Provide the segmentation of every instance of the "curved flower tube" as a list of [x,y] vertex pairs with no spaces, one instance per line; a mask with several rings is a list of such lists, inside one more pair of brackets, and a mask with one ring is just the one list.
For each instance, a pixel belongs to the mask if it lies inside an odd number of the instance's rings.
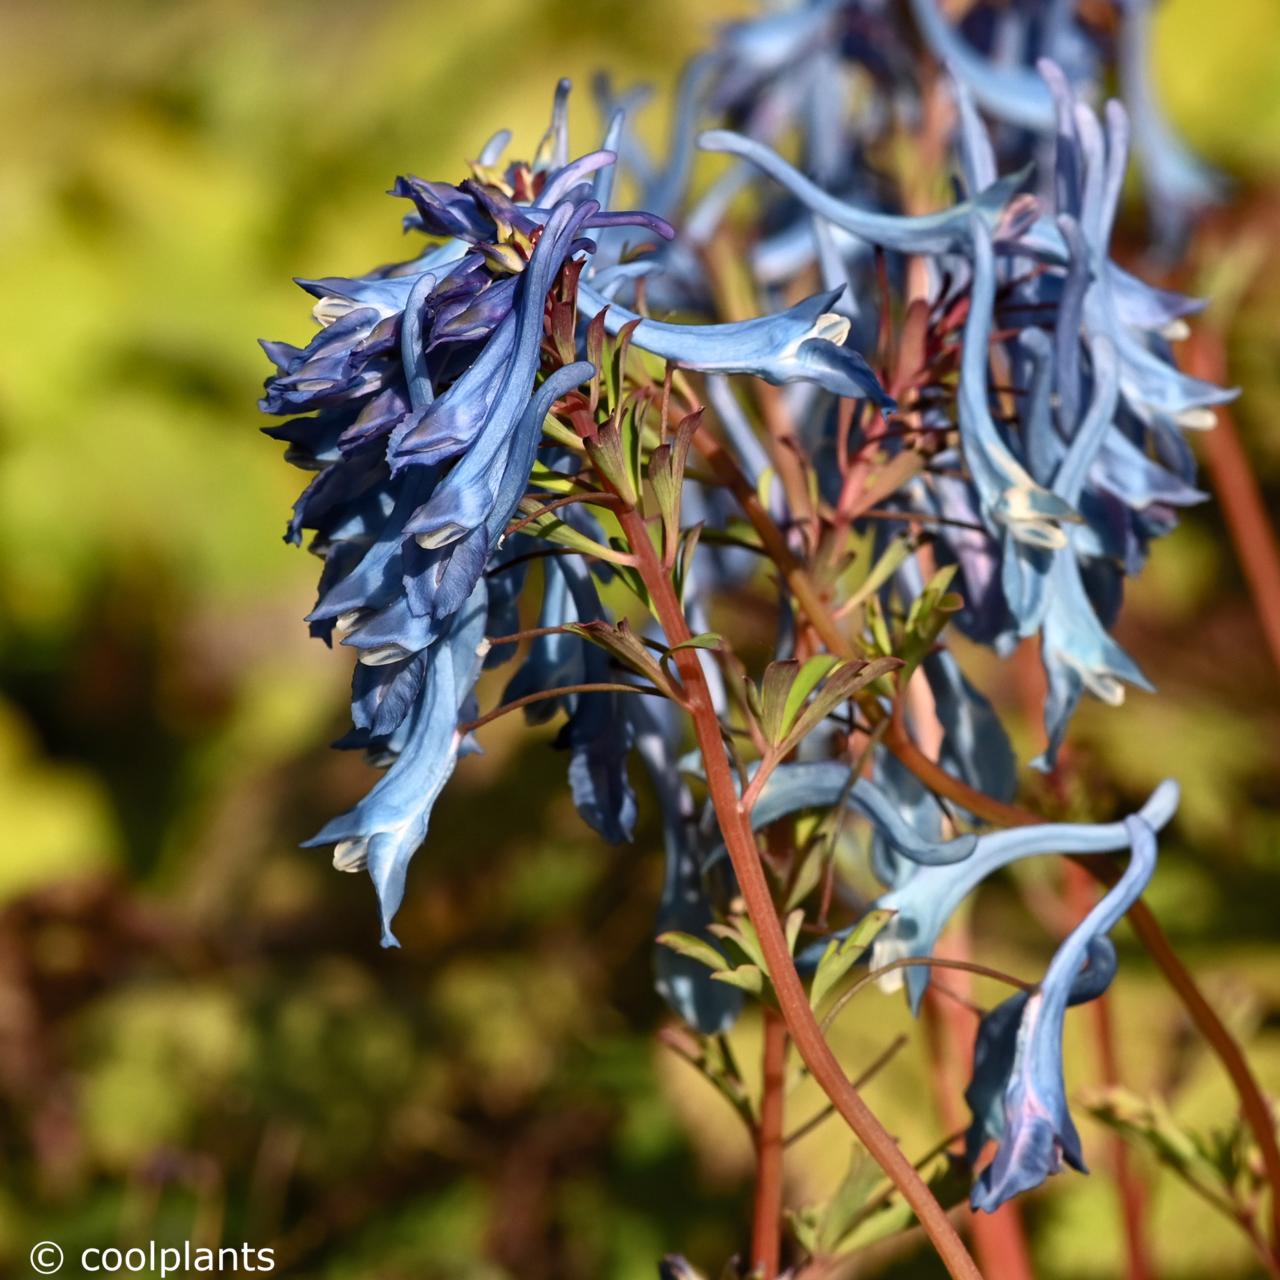
[[1031,546],[1051,550],[1065,546],[1066,538],[1060,523],[1080,519],[1072,506],[1058,495],[1037,484],[1002,439],[993,422],[988,404],[988,360],[996,286],[994,257],[988,229],[976,215],[970,221],[973,257],[973,277],[962,351],[958,406],[962,449],[989,521],[1003,525],[1012,537]]
[[870,400],[888,410],[896,403],[884,390],[874,372],[859,353],[844,344],[850,327],[848,319],[831,311],[839,291],[816,295],[782,312],[736,323],[681,325],[647,319],[613,303],[584,282],[579,285],[579,303],[582,316],[590,318],[605,310],[605,329],[615,334],[630,322],[639,320],[630,338],[634,346],[699,372],[756,375],[775,385],[800,381],[810,381],[840,396]]
[[[903,819],[892,799],[876,784],[863,777],[852,778],[848,765],[835,761],[789,763],[778,766],[768,778],[751,812],[752,828],[758,831],[782,818],[811,809],[829,809],[842,802],[863,814],[897,853],[920,866],[948,866],[964,862],[975,851],[979,838],[970,834],[947,840],[929,840]],[[726,854],[722,844],[709,854],[705,865],[710,866]]]
[[1026,176],[1025,172],[1002,178],[976,196],[949,209],[925,215],[894,215],[858,208],[826,193],[767,147],[749,138],[724,130],[711,130],[701,135],[699,145],[703,150],[737,155],[751,162],[789,191],[805,207],[839,227],[871,243],[908,254],[925,255],[964,251],[971,235],[971,220],[978,218],[991,234],[1005,234],[1006,214]]
[[[1023,1016],[1034,993],[1019,990],[982,1016],[975,1042],[972,1077],[964,1096],[974,1118],[966,1135],[966,1160],[972,1166],[976,1165],[987,1140],[999,1141],[1005,1132],[1004,1096],[1014,1073]],[[1117,968],[1116,949],[1107,936],[1090,938],[1085,965],[1071,980],[1066,1004],[1074,1007],[1100,997],[1109,987]]]
[[334,844],[334,867],[351,872],[367,868],[380,900],[383,947],[399,946],[390,926],[402,900],[409,860],[424,841],[434,803],[452,772],[465,743],[458,726],[481,666],[486,647],[484,639],[487,605],[484,583],[476,585],[465,607],[455,614],[442,638],[429,650],[421,685],[407,729],[404,745],[383,777],[353,809],[326,824],[304,847]]
[[1167,250],[1176,250],[1183,242],[1195,217],[1222,199],[1225,180],[1195,156],[1169,124],[1158,101],[1151,79],[1151,6],[1148,0],[1117,0],[1123,14],[1119,38],[1119,71],[1122,94],[1133,120],[1135,138],[1141,162],[1141,176],[1148,193],[1147,207],[1158,237]]
[[931,51],[968,90],[983,108],[1006,123],[1040,132],[1047,132],[1054,127],[1054,105],[1043,83],[1033,71],[1020,66],[1000,65],[976,52],[964,39],[941,12],[935,0],[910,0],[912,13]]
[[1002,1130],[995,1158],[981,1174],[972,1192],[973,1208],[992,1212],[1014,1195],[1037,1186],[1066,1163],[1080,1171],[1085,1171],[1080,1141],[1066,1103],[1062,1063],[1063,1022],[1077,980],[1093,946],[1110,931],[1147,886],[1154,872],[1157,854],[1155,831],[1142,817],[1128,817],[1124,824],[1131,859],[1122,877],[1067,938],[1053,958],[1037,993],[1025,1002],[1018,1025],[1015,1054],[1004,1093]]
[[[1095,854],[1120,850],[1129,844],[1130,834],[1124,822],[1092,825],[1048,823],[982,835],[973,854],[961,862],[920,868],[909,880],[878,898],[875,906],[895,912],[874,943],[872,965],[876,969],[901,956],[928,958],[946,922],[964,899],[991,873],[1022,858],[1052,853]],[[1153,792],[1137,815],[1153,830],[1161,830],[1174,815],[1180,791],[1174,782],[1165,780]],[[917,1011],[929,980],[929,968],[923,965],[906,968],[904,979],[913,1011]],[[892,974],[885,981],[896,980],[900,975]]]

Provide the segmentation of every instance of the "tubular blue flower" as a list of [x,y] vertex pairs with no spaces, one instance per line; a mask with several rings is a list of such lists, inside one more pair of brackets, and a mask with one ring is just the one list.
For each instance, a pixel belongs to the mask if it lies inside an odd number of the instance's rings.
[[[1038,991],[1022,1007],[1004,1102],[999,1145],[994,1160],[981,1174],[971,1196],[974,1208],[992,1212],[1014,1195],[1038,1186],[1065,1163],[1086,1172],[1078,1134],[1067,1107],[1062,1062],[1062,1039],[1065,1014],[1079,979],[1084,976],[1091,992],[1095,984],[1080,972],[1084,963],[1145,888],[1154,873],[1157,853],[1155,831],[1142,817],[1128,817],[1124,824],[1131,860],[1122,877],[1067,938],[1054,957]],[[1103,962],[1102,988],[1109,978]]]
[[[290,461],[317,472],[296,505],[287,535],[291,542],[313,529],[312,549],[324,557],[319,599],[309,618],[314,633],[330,640],[335,632],[359,654],[352,689],[353,730],[339,745],[364,748],[389,770],[362,804],[327,826],[312,843],[337,842],[339,866],[369,866],[382,903],[385,942],[401,895],[408,858],[425,836],[431,806],[464,746],[458,733],[459,707],[474,682],[474,664],[461,658],[484,627],[486,566],[502,558],[503,531],[527,488],[545,417],[556,400],[592,375],[592,365],[576,361],[539,379],[546,298],[566,262],[592,252],[583,231],[631,224],[669,235],[665,222],[644,213],[605,213],[590,197],[591,179],[614,162],[608,150],[567,161],[562,86],[548,136],[536,164],[492,172],[506,140],[498,136],[486,147],[475,179],[454,186],[405,177],[395,187],[416,206],[409,223],[445,240],[414,260],[352,279],[332,277],[299,282],[318,299],[313,313],[322,329],[306,348],[265,343],[278,372],[268,381],[262,407],[269,412],[312,412],[267,430],[288,445]],[[583,697],[572,705],[565,735],[575,796],[588,819],[616,840],[630,836],[635,806],[624,771],[629,738],[613,730],[613,702]],[[522,571],[503,576],[491,605],[508,624]],[[587,657],[595,677],[603,655]]]
[[640,320],[630,337],[634,346],[693,370],[707,373],[756,375],[775,385],[800,381],[810,381],[840,396],[869,400],[890,410],[895,404],[862,356],[845,343],[850,331],[849,319],[831,311],[840,291],[816,295],[782,312],[735,323],[694,325],[672,324],[643,318],[611,302],[584,283],[578,291],[583,315],[591,317],[605,310],[605,329],[614,334],[631,321]]
[[1008,802],[1012,801],[1017,789],[1016,759],[1004,729],[990,701],[968,681],[950,651],[940,649],[926,658],[923,667],[933,695],[936,714],[943,731],[940,760],[947,769],[986,795]]
[[[899,957],[926,958],[931,954],[939,934],[960,903],[990,874],[1022,858],[1052,853],[1096,854],[1125,848],[1129,842],[1129,831],[1123,822],[1094,825],[1047,823],[980,836],[973,854],[961,861],[942,865],[921,867],[910,879],[881,896],[875,904],[895,913],[874,943],[872,965],[878,968]],[[1169,822],[1178,804],[1178,787],[1167,780],[1157,787],[1137,815],[1157,832]],[[929,979],[929,967],[920,964],[902,971],[913,1011],[917,1011]]]
[[971,199],[937,213],[908,216],[858,208],[831,196],[792,167],[769,148],[749,138],[724,130],[714,130],[704,133],[698,141],[703,150],[729,153],[745,158],[779,183],[809,210],[846,231],[870,243],[908,254],[929,255],[963,251],[971,236],[971,222],[976,217],[991,235],[1009,236],[1020,226],[1027,207],[1014,198],[1027,175],[1015,174],[997,181]]
[[1149,0],[1118,0],[1123,15],[1119,39],[1119,73],[1123,97],[1132,117],[1143,182],[1147,190],[1147,207],[1159,240],[1167,250],[1175,250],[1184,242],[1189,228],[1199,214],[1221,200],[1225,181],[1195,156],[1169,124],[1158,101],[1151,80],[1151,8]]
[[[524,710],[528,723],[544,723],[562,709],[568,717],[554,745],[570,752],[569,779],[576,808],[585,822],[612,844],[632,840],[637,803],[626,772],[634,734],[620,704],[623,696],[612,692],[571,693],[534,702]],[[573,634],[556,632],[536,637],[526,659],[505,690],[504,701],[573,684],[605,682],[614,679],[605,650]],[[605,619],[591,574],[580,556],[564,556],[547,562],[539,628],[558,628]]]
[[911,0],[911,9],[921,32],[934,55],[968,90],[982,107],[1002,122],[1042,132],[1052,129],[1054,122],[1053,106],[1043,83],[1031,69],[1017,65],[1001,65],[974,50],[944,16],[935,0]]
[[334,845],[334,867],[349,872],[368,869],[380,901],[383,947],[399,945],[390,925],[402,901],[409,861],[426,837],[432,808],[465,745],[459,726],[483,661],[487,599],[483,583],[478,583],[466,605],[450,621],[447,630],[425,656],[425,668],[407,727],[406,741],[383,777],[353,809],[326,824],[305,846]]
[[[1196,216],[1221,199],[1223,180],[1195,156],[1168,123],[1151,84],[1150,0],[1115,0],[1121,15],[1118,44],[1120,85],[1124,102],[1133,118],[1141,175],[1146,190],[1148,212],[1160,244],[1168,251],[1179,247]],[[1021,63],[1000,63],[976,50],[944,16],[936,0],[911,0],[912,12],[932,52],[968,90],[984,110],[999,121],[1044,135],[1052,132],[1058,122],[1052,95],[1032,69],[1039,57],[1067,64],[1073,86],[1087,95],[1101,77],[1097,54],[1072,57],[1085,46],[1078,26],[1065,17],[1047,28],[1051,37],[1031,46]]]
[[1004,525],[1013,538],[1032,547],[1051,550],[1064,546],[1067,540],[1060,524],[1080,519],[1073,507],[1056,494],[1037,484],[1001,437],[991,417],[988,401],[988,362],[996,288],[994,257],[988,228],[975,215],[970,222],[973,257],[973,277],[964,332],[958,402],[961,445],[988,521]]
[[[972,1077],[964,1096],[974,1118],[966,1135],[966,1159],[971,1166],[976,1165],[987,1140],[999,1141],[1005,1132],[1004,1099],[1015,1069],[1023,1017],[1033,996],[1033,992],[1019,991],[986,1013],[980,1021],[975,1043]],[[1066,1004],[1074,1007],[1099,997],[1107,990],[1115,974],[1117,963],[1115,948],[1107,936],[1096,936],[1089,941],[1085,966],[1071,979]]]

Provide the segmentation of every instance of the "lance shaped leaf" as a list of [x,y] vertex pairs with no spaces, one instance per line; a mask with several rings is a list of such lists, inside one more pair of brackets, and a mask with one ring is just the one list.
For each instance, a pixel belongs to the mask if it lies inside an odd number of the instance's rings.
[[667,931],[657,936],[656,942],[679,954],[704,964],[715,972],[722,972],[729,969],[729,962],[721,951],[703,939],[680,931]]
[[946,565],[937,571],[924,590],[913,602],[906,621],[906,635],[901,649],[907,677],[929,655],[951,616],[963,608],[963,597],[947,590],[957,570],[957,565]]
[[784,752],[796,746],[841,704],[853,698],[877,680],[903,667],[903,661],[896,657],[881,657],[866,661],[852,659],[841,663],[833,669],[800,714],[781,745]]
[[681,695],[661,665],[631,628],[626,619],[622,619],[616,626],[602,621],[569,624],[566,628],[605,650],[625,667],[646,678],[667,697],[679,701]]

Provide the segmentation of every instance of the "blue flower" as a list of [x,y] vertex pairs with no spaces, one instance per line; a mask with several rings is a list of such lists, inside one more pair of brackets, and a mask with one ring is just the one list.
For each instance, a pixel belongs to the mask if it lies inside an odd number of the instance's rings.
[[[980,1021],[975,1043],[972,1077],[964,1095],[974,1118],[966,1135],[966,1158],[971,1166],[976,1164],[987,1140],[999,1141],[1005,1133],[1005,1094],[1015,1073],[1023,1021],[1034,993],[1020,990],[986,1013]],[[1066,1002],[1068,1007],[1074,1007],[1099,997],[1106,991],[1115,975],[1117,964],[1115,948],[1108,937],[1101,935],[1089,939],[1085,964],[1071,980]]]
[[810,181],[769,148],[752,139],[724,130],[705,132],[698,141],[703,150],[729,153],[743,157],[774,179],[807,208],[827,221],[870,243],[909,254],[938,254],[962,251],[969,240],[971,220],[976,216],[990,232],[1003,234],[1017,226],[1022,206],[1014,203],[1015,194],[1025,180],[1025,174],[1015,174],[997,181],[970,200],[936,213],[908,216],[861,208],[837,199]]
[[1168,123],[1154,90],[1151,77],[1151,8],[1149,0],[1117,0],[1124,14],[1119,37],[1119,70],[1122,95],[1132,117],[1143,182],[1147,190],[1147,206],[1160,243],[1168,250],[1179,249],[1198,215],[1221,200],[1225,184],[1223,178],[1195,156]]
[[[1109,953],[1097,947],[1150,882],[1156,866],[1156,842],[1153,827],[1141,817],[1129,817],[1124,825],[1131,856],[1124,875],[1071,933],[1056,953],[1037,992],[1029,997],[1021,1009],[999,1126],[999,1145],[993,1162],[982,1172],[971,1194],[974,1208],[992,1212],[1012,1196],[1040,1185],[1048,1176],[1059,1171],[1064,1161],[1081,1172],[1086,1171],[1079,1138],[1067,1106],[1062,1061],[1063,1024],[1067,1008],[1074,1000],[1091,998],[1104,989],[1110,977]],[[1087,960],[1100,963],[1096,976],[1083,968]],[[975,1125],[985,1122],[975,1114]]]
[[[542,723],[562,709],[568,716],[555,745],[570,752],[569,779],[574,802],[582,819],[610,843],[625,843],[633,838],[637,802],[626,771],[634,734],[620,704],[624,695],[611,692],[572,693],[531,704],[525,714],[530,723]],[[523,664],[503,694],[506,702],[536,692],[581,683],[599,683],[615,680],[606,651],[576,635],[559,632],[536,637]],[[553,628],[605,619],[593,578],[580,556],[566,556],[547,561],[539,628]]]
[[402,900],[409,861],[426,837],[431,811],[465,744],[459,726],[483,661],[487,603],[484,583],[477,583],[465,607],[452,617],[446,631],[426,654],[419,686],[406,719],[403,744],[383,777],[353,809],[326,824],[305,846],[334,845],[334,866],[350,872],[367,869],[375,885],[381,908],[383,946],[399,945],[390,927]]
[[693,370],[709,373],[754,375],[774,384],[810,381],[840,396],[869,400],[890,410],[894,404],[863,357],[846,343],[850,329],[849,319],[832,311],[840,291],[816,295],[783,311],[741,322],[716,324],[674,324],[645,319],[613,303],[586,284],[580,284],[579,296],[583,315],[592,316],[606,309],[605,328],[615,334],[626,324],[639,320],[630,338],[634,346]]
[[[1125,823],[1085,824],[1044,823],[980,836],[972,854],[963,860],[945,864],[920,867],[905,881],[878,898],[876,905],[895,913],[874,943],[873,968],[900,957],[928,958],[945,924],[963,900],[991,873],[1022,858],[1052,853],[1095,854],[1123,849],[1130,841]],[[1172,781],[1164,781],[1152,794],[1137,815],[1154,831],[1164,828],[1176,808],[1179,788]],[[913,1010],[917,1010],[929,980],[928,966],[908,966],[902,973]],[[885,980],[898,985],[895,974]]]

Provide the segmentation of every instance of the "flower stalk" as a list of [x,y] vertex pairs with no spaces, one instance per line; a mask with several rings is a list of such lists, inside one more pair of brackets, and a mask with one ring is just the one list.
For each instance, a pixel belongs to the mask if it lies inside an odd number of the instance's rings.
[[812,1076],[915,1213],[953,1280],[981,1280],[981,1275],[947,1215],[917,1171],[853,1087],[820,1030],[796,968],[766,878],[749,821],[740,804],[719,723],[700,662],[692,649],[678,647],[693,639],[684,612],[654,550],[643,518],[633,509],[623,509],[618,517],[668,643],[675,651],[675,661],[688,695],[687,705],[706,772],[708,790],[748,914],[757,931],[784,1023]]

